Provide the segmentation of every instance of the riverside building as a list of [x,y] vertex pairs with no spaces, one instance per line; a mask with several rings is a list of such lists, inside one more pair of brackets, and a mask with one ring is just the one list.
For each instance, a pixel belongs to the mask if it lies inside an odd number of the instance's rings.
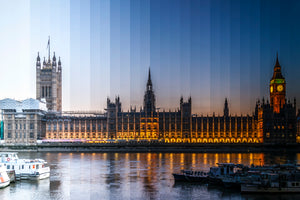
[[61,65],[60,58],[56,66],[55,54],[50,61],[50,50],[47,62],[44,58],[43,66],[41,67],[39,54],[36,62],[37,100],[31,99],[20,101],[5,99],[0,101],[1,121],[0,135],[2,142],[13,144],[21,144],[36,143],[40,140],[47,142],[84,142],[93,143],[126,142],[174,143],[212,143],[216,144],[229,143],[254,143],[277,144],[294,144],[300,141],[300,119],[298,114],[298,123],[296,115],[296,100],[291,101],[286,99],[286,82],[281,72],[281,67],[277,57],[273,75],[270,81],[270,100],[258,100],[252,115],[231,116],[227,99],[225,99],[223,114],[208,116],[192,114],[192,100],[190,96],[185,102],[182,96],[179,100],[179,108],[175,111],[159,111],[156,107],[156,100],[149,68],[148,79],[144,96],[143,107],[139,110],[131,108],[128,112],[122,111],[122,104],[118,96],[113,102],[108,98],[105,113],[95,112],[61,112],[61,87]]
[[179,109],[173,112],[163,111],[159,112],[156,108],[156,101],[152,83],[150,69],[144,97],[143,108],[138,111],[134,108],[127,112],[122,112],[122,104],[118,96],[113,103],[108,97],[106,113],[71,113],[51,114],[45,115],[46,125],[46,134],[45,141],[76,141],[96,143],[115,142],[141,142],[186,143],[251,143],[292,144],[296,143],[296,100],[292,103],[286,100],[286,82],[281,72],[281,67],[277,57],[273,75],[270,84],[270,102],[263,99],[256,102],[255,112],[251,115],[234,116],[230,115],[227,98],[225,99],[224,106],[224,111],[222,116],[199,116],[192,114],[192,100],[190,96],[186,102],[181,96],[179,103]]
[[1,138],[4,143],[11,144],[30,144],[37,143],[38,140],[42,140],[45,136],[45,125],[44,116],[47,112],[46,103],[35,99],[28,99],[21,101],[16,100],[7,98],[7,99],[0,100],[1,118]]

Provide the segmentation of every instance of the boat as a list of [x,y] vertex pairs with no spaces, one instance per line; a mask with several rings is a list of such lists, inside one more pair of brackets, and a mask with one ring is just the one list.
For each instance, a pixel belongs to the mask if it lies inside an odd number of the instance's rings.
[[248,182],[241,184],[241,192],[244,193],[300,193],[300,173],[296,171],[280,171],[278,172],[273,173],[267,172],[261,172],[258,177],[257,174],[254,178],[253,176],[249,176],[249,178]]
[[175,181],[187,181],[186,177],[185,179],[186,171],[185,170],[181,170],[181,172],[179,173],[174,173],[172,174],[174,178]]
[[15,179],[18,180],[22,180],[26,179],[33,180],[39,180],[43,179],[51,177],[50,176],[50,167],[48,166],[46,161],[42,159],[36,159],[32,160],[28,159],[19,159],[17,153],[13,152],[14,153],[8,152],[1,152],[0,155],[0,162],[5,166],[7,171],[9,171],[14,170],[15,174]]
[[179,173],[173,173],[174,180],[176,181],[180,181],[197,182],[201,182],[203,183],[207,181],[208,179],[208,174],[207,172],[199,171],[193,171],[181,170],[181,172]]
[[7,174],[5,166],[2,164],[0,164],[0,188],[2,188],[6,187],[10,184],[10,180]]
[[224,163],[217,163],[217,167],[211,167],[210,169],[209,178],[209,182],[210,184],[224,186],[228,188],[235,187],[239,187],[240,178],[242,177],[249,168],[248,167],[243,165],[244,164]]

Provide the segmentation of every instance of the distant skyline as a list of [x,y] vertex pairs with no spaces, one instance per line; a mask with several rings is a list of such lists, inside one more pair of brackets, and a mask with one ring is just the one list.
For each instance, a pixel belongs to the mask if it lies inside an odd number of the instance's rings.
[[2,3],[0,25],[3,31],[0,32],[0,64],[0,99],[7,98],[23,99],[36,97],[35,78],[35,64],[38,51],[42,59],[48,56],[47,49],[48,36],[51,36],[51,58],[54,50],[57,57],[61,56],[63,75],[63,110],[103,110],[106,105],[106,98],[120,95],[123,111],[129,110],[130,106],[142,107],[149,67],[150,67],[156,99],[156,107],[173,110],[179,107],[180,96],[186,101],[190,95],[192,99],[193,113],[205,114],[222,114],[225,97],[229,99],[230,114],[251,114],[254,110],[256,98],[269,98],[269,82],[272,76],[277,51],[287,84],[287,98],[297,98],[298,109],[300,105],[300,55],[300,2],[296,0],[285,1],[281,0],[200,0],[196,1],[180,0],[88,0],[84,1],[76,0],[21,0]]

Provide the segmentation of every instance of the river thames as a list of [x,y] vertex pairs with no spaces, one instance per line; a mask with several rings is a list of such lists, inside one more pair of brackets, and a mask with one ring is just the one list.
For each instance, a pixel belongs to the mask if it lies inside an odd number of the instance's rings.
[[40,158],[44,159],[48,162],[51,169],[51,174],[50,179],[35,181],[18,181],[3,189],[0,189],[0,199],[37,199],[41,200],[48,199],[142,199],[212,199],[266,199],[300,199],[300,195],[241,195],[239,191],[223,189],[206,185],[183,183],[179,184],[174,182],[172,173],[177,172],[183,169],[200,170],[208,171],[210,167],[222,162],[241,163],[247,165],[253,164],[258,165],[281,163],[299,163],[300,159],[300,154],[290,153],[275,154],[269,153],[19,153],[19,158]]

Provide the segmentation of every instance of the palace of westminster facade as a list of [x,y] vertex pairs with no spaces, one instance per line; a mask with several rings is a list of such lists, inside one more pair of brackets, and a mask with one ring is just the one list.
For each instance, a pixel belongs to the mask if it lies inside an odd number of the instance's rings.
[[[46,127],[44,139],[48,141],[82,141],[84,142],[141,141],[175,143],[296,143],[297,132],[296,107],[296,100],[293,102],[286,101],[286,82],[281,72],[281,68],[277,57],[274,69],[273,76],[270,82],[270,102],[264,100],[256,102],[255,111],[253,115],[239,116],[230,116],[227,99],[225,99],[223,116],[198,116],[192,115],[192,101],[191,97],[185,102],[181,96],[180,101],[180,106],[177,112],[158,112],[156,108],[156,100],[152,85],[151,75],[149,70],[148,79],[144,96],[143,108],[139,111],[132,109],[127,112],[122,112],[122,105],[118,96],[113,103],[108,97],[106,111],[104,114],[96,113],[53,114],[49,113],[45,115]],[[40,99],[40,93],[37,91],[37,98]],[[41,73],[37,67],[37,76]],[[57,107],[57,111],[61,111],[61,107]],[[61,97],[61,95],[52,95],[54,96]],[[61,78],[58,82],[61,84]],[[43,79],[39,85],[42,85]],[[37,90],[41,88],[37,86]]]
[[[270,81],[270,102],[265,100],[257,101],[254,113],[252,115],[240,116],[231,116],[229,110],[227,98],[225,99],[223,116],[197,116],[192,114],[192,101],[191,96],[186,102],[180,97],[180,106],[178,110],[174,112],[157,111],[156,106],[156,101],[149,68],[148,79],[144,96],[143,108],[139,111],[132,109],[127,112],[122,112],[122,105],[118,96],[113,103],[108,97],[106,112],[102,113],[82,112],[78,113],[74,112],[62,112],[62,71],[60,57],[58,63],[56,63],[55,53],[51,61],[50,54],[47,62],[44,57],[43,66],[41,66],[39,54],[36,62],[36,99],[45,101],[47,111],[33,110],[36,114],[35,123],[25,122],[36,130],[27,137],[25,131],[23,140],[21,134],[19,138],[14,126],[19,127],[13,119],[17,119],[17,117],[11,117],[13,109],[6,109],[3,114],[5,119],[10,119],[4,122],[4,130],[3,139],[8,143],[35,143],[39,140],[47,142],[84,142],[95,143],[118,142],[146,142],[179,143],[251,143],[292,144],[297,142],[297,132],[296,99],[292,103],[286,100],[286,82],[281,72],[281,68],[277,57],[273,75]],[[5,124],[9,124],[12,128],[8,130]],[[30,116],[23,118],[24,123]],[[300,128],[298,122],[298,132]]]

